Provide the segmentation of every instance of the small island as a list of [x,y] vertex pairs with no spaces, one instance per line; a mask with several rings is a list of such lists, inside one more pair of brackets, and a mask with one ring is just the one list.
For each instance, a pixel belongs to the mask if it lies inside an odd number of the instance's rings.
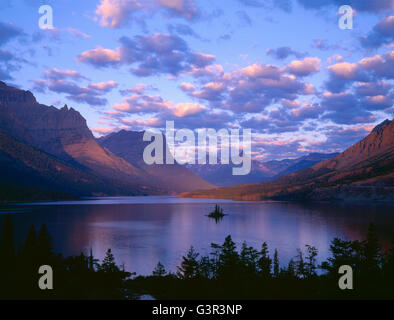
[[223,208],[219,207],[216,203],[215,208],[215,210],[207,215],[209,218],[213,218],[217,222],[222,219],[223,219],[224,215],[225,216],[227,215],[223,213]]

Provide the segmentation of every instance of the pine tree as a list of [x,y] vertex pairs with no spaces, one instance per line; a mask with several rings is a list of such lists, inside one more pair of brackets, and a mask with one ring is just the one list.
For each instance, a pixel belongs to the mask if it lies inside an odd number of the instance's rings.
[[269,278],[271,275],[271,269],[272,261],[270,257],[269,258],[269,253],[268,246],[266,242],[265,241],[262,245],[262,248],[260,252],[260,260],[259,258],[258,263],[260,270],[260,274],[265,278]]
[[305,269],[305,274],[309,277],[315,276],[317,267],[316,265],[317,261],[316,258],[318,254],[318,250],[314,246],[306,245],[307,250],[308,254],[306,258]]
[[167,273],[167,272],[164,267],[159,261],[152,273],[153,276],[160,277],[164,277]]
[[88,267],[90,271],[95,271],[95,269],[98,265],[98,261],[100,260],[94,258],[92,250],[92,248],[90,248],[90,251],[88,259]]
[[112,253],[111,249],[108,249],[105,256],[99,269],[104,272],[109,273],[113,273],[118,272],[120,271],[117,265],[116,265],[114,256]]
[[230,235],[226,237],[224,242],[220,248],[219,259],[219,263],[217,273],[218,271],[218,278],[231,278],[235,276],[240,271],[239,266],[240,268],[240,261],[235,242],[233,241]]
[[275,278],[279,278],[280,270],[280,266],[279,262],[278,253],[277,249],[275,249],[273,263],[273,274]]
[[183,260],[180,267],[177,267],[178,271],[177,273],[178,275],[181,279],[187,279],[185,280],[195,279],[199,277],[199,263],[197,259],[199,255],[200,254],[195,251],[193,246],[191,246],[185,257],[184,255],[182,258]]
[[199,262],[199,276],[205,279],[210,279],[213,277],[214,271],[214,266],[209,256],[202,256]]
[[327,260],[322,263],[321,268],[327,270],[332,277],[337,277],[339,267],[343,265],[349,265],[353,267],[355,262],[354,256],[355,254],[355,247],[353,242],[349,241],[345,241],[338,238],[334,238],[331,242],[330,248],[331,256]]
[[242,265],[245,269],[245,270],[251,274],[255,274],[256,272],[258,262],[259,252],[251,246],[247,246],[246,242],[245,241],[242,245],[240,256],[240,260]]
[[48,263],[47,259],[51,257],[53,253],[52,240],[50,235],[45,224],[43,224],[40,229],[38,233],[37,240],[37,247],[38,255],[41,260],[46,260],[40,262],[44,263]]
[[372,222],[369,226],[368,231],[367,238],[364,244],[365,267],[367,273],[376,273],[379,269],[381,261],[382,256],[377,233],[375,227],[375,226]]
[[287,273],[286,271],[287,275],[287,276],[291,277],[295,277],[296,276],[295,263],[293,259],[290,259],[290,260],[288,264]]
[[305,268],[305,264],[302,251],[299,249],[297,249],[297,254],[295,262],[295,272],[298,277],[305,277],[306,273]]

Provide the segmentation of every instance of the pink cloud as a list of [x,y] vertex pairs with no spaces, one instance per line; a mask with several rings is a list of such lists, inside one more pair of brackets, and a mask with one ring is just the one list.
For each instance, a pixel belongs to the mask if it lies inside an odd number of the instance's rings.
[[114,131],[114,128],[92,128],[91,130],[96,133],[101,134],[106,134],[110,133]]
[[118,83],[112,80],[109,80],[111,81],[97,83],[95,84],[90,84],[89,87],[90,87],[97,90],[104,91],[108,91],[112,89],[118,85]]
[[101,25],[113,28],[119,27],[127,22],[128,19],[132,12],[141,9],[142,5],[138,1],[134,0],[100,0],[100,3],[97,8],[95,13],[99,16],[100,22]]
[[254,64],[249,66],[242,69],[241,69],[240,73],[245,76],[252,78],[258,78],[262,77],[267,78],[272,78],[277,77],[280,73],[280,72],[279,68],[275,66],[267,65]]
[[134,14],[139,13],[144,13],[154,12],[158,10],[163,9],[170,13],[184,18],[188,20],[198,17],[199,11],[193,0],[153,0],[149,1],[145,0],[141,1],[133,0],[101,0],[95,11],[97,17],[95,18],[99,21],[100,25],[112,28],[117,28],[125,25],[131,21]]
[[123,119],[122,122],[123,123],[127,125],[129,129],[133,128],[150,127],[160,127],[164,125],[164,123],[163,119],[158,118],[154,117],[156,118],[151,118],[146,120],[134,119]]
[[321,59],[320,59],[316,57],[309,57],[302,60],[295,60],[288,64],[286,69],[291,73],[300,76],[307,76],[309,75],[320,71],[320,67]]
[[326,69],[337,77],[344,79],[356,79],[359,72],[358,65],[355,63],[342,62],[328,67]]
[[49,79],[63,79],[67,78],[78,79],[88,79],[82,75],[78,72],[74,70],[68,70],[66,69],[62,70],[55,68],[51,68],[53,69],[43,71],[44,76]]
[[172,109],[173,114],[177,117],[179,117],[179,118],[198,114],[205,110],[206,108],[202,105],[194,103],[179,103],[173,108]]
[[194,91],[196,88],[196,86],[194,85],[189,83],[183,82],[180,86],[181,90],[188,92]]
[[81,53],[77,58],[78,61],[83,62],[89,63],[97,66],[101,66],[114,65],[120,63],[121,59],[120,49],[118,47],[116,50],[106,49],[99,46],[94,49],[88,50]]

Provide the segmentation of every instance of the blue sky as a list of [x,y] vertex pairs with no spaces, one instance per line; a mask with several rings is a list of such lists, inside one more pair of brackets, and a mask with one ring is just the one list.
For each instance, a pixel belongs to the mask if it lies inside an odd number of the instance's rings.
[[[196,128],[205,127],[222,128],[237,127],[254,129],[254,156],[263,160],[295,157],[310,152],[328,152],[341,151],[367,134],[372,126],[393,115],[394,39],[394,0],[347,1],[354,9],[354,25],[352,30],[343,30],[338,27],[338,9],[343,3],[338,0],[280,0],[276,1],[242,0],[215,1],[197,0],[2,0],[0,7],[0,79],[8,84],[32,91],[40,103],[61,107],[65,104],[79,111],[87,120],[89,126],[97,136],[122,129],[137,130],[163,127],[165,120],[174,120],[176,128]],[[41,5],[50,5],[53,9],[54,30],[41,30],[38,25],[39,15],[38,10]]]

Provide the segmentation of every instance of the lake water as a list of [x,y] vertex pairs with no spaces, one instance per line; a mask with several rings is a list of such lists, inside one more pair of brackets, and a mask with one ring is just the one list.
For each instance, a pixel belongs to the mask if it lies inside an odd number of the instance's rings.
[[[394,206],[386,204],[338,204],[322,203],[304,204],[284,202],[239,202],[227,200],[203,199],[182,199],[174,197],[117,197],[115,198],[98,198],[75,201],[13,205],[0,207],[0,227],[2,228],[6,214],[11,213],[14,221],[16,242],[23,241],[31,224],[39,228],[42,223],[46,224],[52,236],[55,250],[66,255],[75,255],[81,252],[88,254],[91,247],[95,257],[102,259],[107,249],[112,248],[118,264],[125,264],[126,270],[145,275],[150,274],[159,260],[169,270],[175,271],[187,249],[192,245],[201,253],[208,253],[212,242],[221,244],[226,236],[230,234],[239,247],[245,241],[259,249],[263,240],[268,243],[271,253],[277,248],[281,264],[285,265],[296,253],[296,248],[304,248],[305,244],[316,246],[319,250],[319,261],[328,257],[330,241],[335,237],[346,239],[364,239],[369,222],[374,222],[380,235],[382,244],[387,247],[394,235]],[[219,224],[205,216],[214,209],[214,204],[219,204],[227,215]]]

